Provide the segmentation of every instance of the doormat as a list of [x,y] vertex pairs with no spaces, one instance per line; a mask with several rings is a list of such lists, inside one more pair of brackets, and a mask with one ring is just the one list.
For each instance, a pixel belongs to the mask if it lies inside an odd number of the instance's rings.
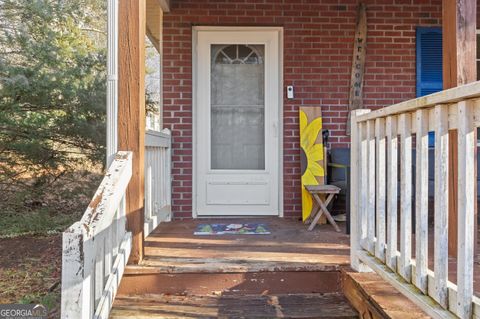
[[202,224],[198,225],[193,235],[223,235],[227,234],[238,235],[262,235],[271,234],[267,225],[262,223],[249,223],[235,224]]

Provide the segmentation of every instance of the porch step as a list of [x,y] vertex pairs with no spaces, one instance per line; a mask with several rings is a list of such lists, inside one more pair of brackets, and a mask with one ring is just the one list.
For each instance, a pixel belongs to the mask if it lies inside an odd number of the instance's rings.
[[315,261],[309,262],[303,260],[299,261],[292,259],[289,261],[261,261],[253,259],[243,258],[202,258],[180,257],[170,257],[146,256],[140,265],[136,266],[132,265],[127,266],[126,273],[131,274],[164,273],[217,273],[248,272],[285,271],[339,271],[342,267],[337,264],[331,264],[319,263]]
[[278,318],[359,318],[358,314],[350,305],[344,296],[338,293],[328,293],[324,294],[315,293],[311,294],[263,294],[241,295],[216,294],[200,295],[172,295],[164,294],[121,296],[116,298],[110,318],[117,319],[135,318],[139,319],[156,318]]
[[376,318],[427,319],[431,318],[421,309],[414,303],[375,273],[360,273],[344,271],[342,273],[343,291],[344,295],[349,301],[353,307],[363,314],[369,314],[364,316],[366,318]]
[[[343,234],[337,233],[328,225],[321,225],[310,233],[301,222],[276,218],[248,220],[252,222],[267,223],[273,234],[258,236],[233,235],[229,236],[193,236],[198,223],[206,221],[176,221],[162,224],[145,240],[145,256],[140,265],[128,265],[125,270],[112,311],[112,318],[278,318],[358,318],[357,314],[342,294],[341,270],[349,265],[349,238]],[[213,223],[222,221],[208,220]]]
[[124,274],[118,292],[119,296],[146,294],[159,294],[180,295],[191,294],[196,295],[203,294],[214,294],[243,295],[268,293],[272,294],[305,293],[334,293],[341,292],[341,275],[339,271],[274,271],[252,272],[220,272],[164,273],[158,272],[154,269],[138,269],[133,275],[130,270]]

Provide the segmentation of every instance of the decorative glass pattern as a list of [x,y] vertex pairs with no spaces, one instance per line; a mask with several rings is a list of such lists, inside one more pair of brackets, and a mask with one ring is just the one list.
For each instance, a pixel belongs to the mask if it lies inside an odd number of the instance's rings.
[[261,56],[257,51],[254,46],[242,45],[228,45],[221,48],[216,52],[215,63],[218,64],[263,64],[263,60]]

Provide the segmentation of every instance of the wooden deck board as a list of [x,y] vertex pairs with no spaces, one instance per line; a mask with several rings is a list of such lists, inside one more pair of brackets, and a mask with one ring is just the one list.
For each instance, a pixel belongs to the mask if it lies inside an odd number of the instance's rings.
[[339,294],[286,294],[282,295],[247,295],[239,296],[217,295],[204,295],[200,296],[194,295],[181,296],[163,295],[133,296],[117,298],[111,315],[111,319],[135,318],[263,318],[358,318],[358,314],[349,304],[345,297]]
[[[247,218],[243,219],[202,219],[170,222],[162,224],[145,240],[145,259],[141,265],[171,272],[176,269],[180,272],[197,270],[201,272],[214,266],[214,268],[235,271],[253,271],[278,269],[312,269],[312,271],[323,269],[333,270],[349,264],[349,237],[341,233],[337,233],[328,225],[322,225],[311,232],[307,232],[307,226],[298,221],[276,218]],[[207,223],[237,223],[246,222],[267,224],[271,232],[271,235],[207,235],[197,236],[193,235],[198,224]],[[129,271],[134,270],[130,267]]]
[[162,293],[174,295],[196,295],[218,293],[231,295],[254,294],[262,294],[267,292],[273,294],[304,293],[320,293],[341,292],[341,281],[340,272],[336,271],[330,272],[318,271],[283,271],[261,272],[233,273],[210,272],[206,273],[143,273],[124,276],[119,291],[119,295],[158,294]]
[[343,275],[343,290],[347,298],[356,309],[362,314],[369,314],[369,318],[427,319],[431,317],[426,314],[417,306],[406,297],[404,296],[392,286],[386,282],[378,275],[374,273],[363,273],[345,272]]
[[[200,219],[163,223],[146,238],[145,259],[139,266],[128,265],[114,305],[111,318],[236,318],[357,318],[358,314],[353,310],[342,293],[341,271],[349,271],[349,237],[343,233],[338,233],[329,225],[320,225],[310,232],[302,222],[277,218],[245,218],[241,219]],[[192,235],[199,223],[266,223],[271,231],[271,235]],[[410,310],[407,306],[403,311],[396,308],[391,311],[399,318],[404,314],[408,314]],[[394,295],[403,301],[407,299],[398,293]]]
[[151,273],[209,273],[213,272],[222,273],[234,273],[254,272],[285,271],[339,271],[341,267],[337,264],[308,262],[301,260],[297,262],[293,261],[257,261],[253,262],[252,259],[229,259],[219,258],[215,259],[187,258],[175,258],[147,257],[140,266],[129,266],[126,273],[130,274]]

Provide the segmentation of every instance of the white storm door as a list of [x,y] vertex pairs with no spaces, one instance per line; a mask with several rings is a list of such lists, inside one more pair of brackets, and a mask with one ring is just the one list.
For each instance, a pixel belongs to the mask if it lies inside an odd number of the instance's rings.
[[196,185],[195,204],[197,216],[220,215],[224,216],[249,215],[279,215],[279,112],[281,95],[279,91],[279,30],[262,30],[257,28],[249,30],[197,30],[196,61],[195,80],[196,84],[195,135],[196,139],[195,180]]

